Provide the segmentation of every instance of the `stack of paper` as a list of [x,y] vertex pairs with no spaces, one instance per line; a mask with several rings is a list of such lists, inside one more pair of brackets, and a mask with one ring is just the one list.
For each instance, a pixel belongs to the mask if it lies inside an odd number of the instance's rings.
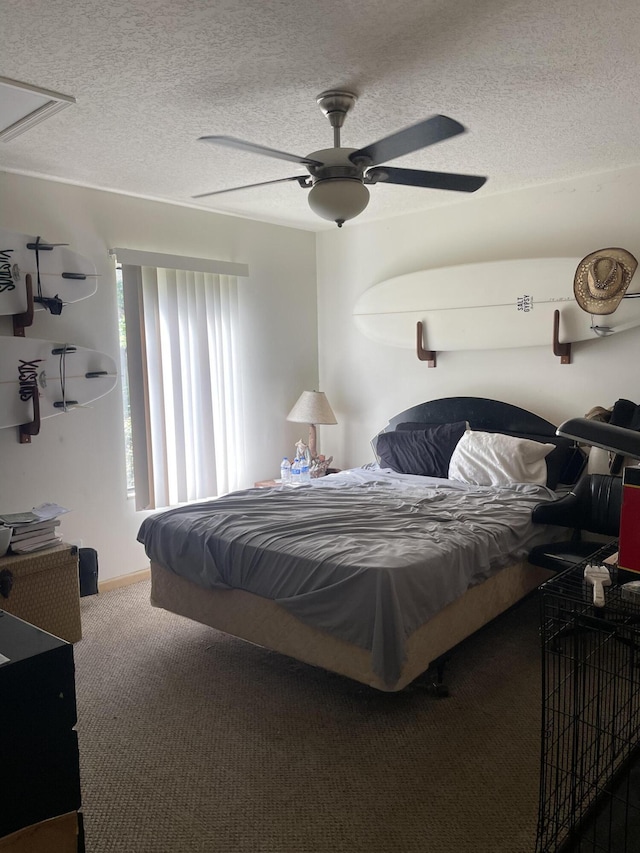
[[63,540],[57,534],[56,529],[60,524],[59,516],[69,511],[55,504],[42,504],[31,511],[18,513],[0,515],[0,523],[12,528],[12,533],[10,541],[10,550],[15,554],[29,553],[57,545]]

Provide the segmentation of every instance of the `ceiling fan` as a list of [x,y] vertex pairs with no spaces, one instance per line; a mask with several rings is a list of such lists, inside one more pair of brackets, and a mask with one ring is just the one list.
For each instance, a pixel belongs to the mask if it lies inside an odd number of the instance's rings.
[[355,93],[342,90],[328,90],[317,96],[317,102],[333,128],[335,147],[312,152],[305,158],[232,137],[216,135],[199,137],[199,141],[229,147],[295,163],[307,168],[309,175],[299,175],[200,194],[192,198],[202,198],[229,192],[272,184],[295,181],[302,187],[310,190],[308,200],[313,211],[322,218],[335,221],[338,227],[363,212],[369,201],[369,191],[366,186],[381,182],[419,187],[467,192],[474,192],[487,181],[485,177],[381,166],[381,164],[464,132],[465,128],[455,120],[442,115],[435,115],[423,121],[399,131],[360,149],[340,147],[340,131],[346,116],[357,100]]

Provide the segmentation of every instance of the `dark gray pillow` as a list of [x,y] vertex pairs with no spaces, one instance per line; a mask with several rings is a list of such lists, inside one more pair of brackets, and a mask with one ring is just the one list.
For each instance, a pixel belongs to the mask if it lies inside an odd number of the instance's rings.
[[380,466],[384,468],[390,468],[399,473],[423,475],[446,479],[448,475],[449,461],[458,442],[464,433],[467,425],[464,421],[459,423],[437,425],[418,430],[404,430],[379,434],[377,440],[376,451]]

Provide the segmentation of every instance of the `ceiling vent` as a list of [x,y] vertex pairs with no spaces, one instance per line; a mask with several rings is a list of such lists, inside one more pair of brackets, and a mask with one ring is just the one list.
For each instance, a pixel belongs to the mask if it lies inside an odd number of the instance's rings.
[[28,130],[35,125],[72,104],[76,104],[76,99],[72,97],[6,78],[0,76],[0,141],[5,142],[9,141]]

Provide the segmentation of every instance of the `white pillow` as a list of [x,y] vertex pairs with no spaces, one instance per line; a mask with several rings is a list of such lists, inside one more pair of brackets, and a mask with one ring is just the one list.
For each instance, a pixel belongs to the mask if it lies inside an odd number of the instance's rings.
[[476,485],[507,485],[515,483],[534,483],[546,486],[547,478],[546,456],[555,449],[555,445],[495,433],[467,430],[457,444],[449,463],[449,478]]

